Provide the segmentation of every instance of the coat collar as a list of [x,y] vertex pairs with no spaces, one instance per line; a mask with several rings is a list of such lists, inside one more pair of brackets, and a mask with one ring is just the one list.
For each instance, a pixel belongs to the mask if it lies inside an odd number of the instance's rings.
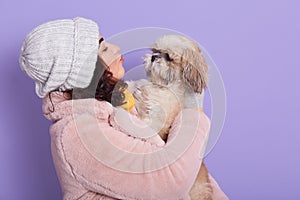
[[49,93],[44,99],[43,97],[43,102],[42,109],[45,117],[52,121],[56,121],[68,116],[76,114],[90,114],[95,115],[96,118],[101,119],[108,119],[108,117],[113,111],[113,106],[109,103],[105,101],[99,101],[93,98],[85,99],[80,99],[72,100],[69,94],[57,91]]

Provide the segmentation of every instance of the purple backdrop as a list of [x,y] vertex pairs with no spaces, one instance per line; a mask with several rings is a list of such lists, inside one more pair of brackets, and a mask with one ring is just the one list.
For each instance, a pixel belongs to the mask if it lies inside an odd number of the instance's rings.
[[79,3],[70,0],[60,1],[56,0],[48,1],[29,0],[25,1],[3,0],[0,3],[0,67],[0,89],[1,93],[0,112],[0,200],[61,200],[61,193],[51,157],[48,129],[50,124],[43,116],[41,110],[41,102],[34,93],[34,83],[22,73],[18,64],[18,54],[24,37],[33,27],[49,20],[79,16],[90,18],[100,23],[100,32],[106,37],[131,28],[150,26],[170,28],[189,35],[205,47],[218,66],[224,80],[227,96],[227,116],[222,134],[216,146],[205,160],[210,171],[231,199],[251,200],[256,199],[286,199],[293,200],[300,199],[300,158],[300,134],[299,117],[300,109],[299,78],[300,70],[299,49],[300,45],[299,0],[261,0],[243,1],[237,0],[217,1],[161,1],[157,0],[147,1],[83,1]]

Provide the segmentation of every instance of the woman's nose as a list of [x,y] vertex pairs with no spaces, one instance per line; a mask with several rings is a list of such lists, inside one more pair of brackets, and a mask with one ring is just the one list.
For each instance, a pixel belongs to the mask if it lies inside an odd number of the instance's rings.
[[120,49],[121,48],[115,45],[112,45],[115,47],[113,48],[114,50],[115,55],[117,53],[119,53]]
[[110,47],[112,50],[114,54],[116,54],[120,51],[120,47],[116,45],[110,43],[108,44],[112,47]]

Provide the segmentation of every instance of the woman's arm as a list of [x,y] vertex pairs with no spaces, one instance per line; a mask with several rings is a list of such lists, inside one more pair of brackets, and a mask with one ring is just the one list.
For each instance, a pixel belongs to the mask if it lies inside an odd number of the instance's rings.
[[200,153],[204,147],[205,140],[209,132],[210,122],[205,114],[192,109],[186,109],[176,118],[169,135],[170,140],[163,146],[159,146],[142,139],[129,136],[112,128],[109,124],[102,121],[100,123],[92,115],[84,114],[77,116],[75,120],[67,124],[64,128],[62,132],[55,132],[55,128],[52,129],[56,145],[62,150],[60,157],[62,157],[63,163],[56,163],[56,165],[65,164],[69,165],[69,172],[75,180],[87,190],[93,192],[107,195],[115,198],[126,199],[175,199],[186,198],[190,189],[193,184],[202,161],[202,156]]
[[160,146],[164,146],[166,144],[165,143],[157,133],[149,126],[135,115],[131,113],[129,113],[122,108],[115,108],[113,113],[111,114],[109,118],[109,122],[113,128],[127,135],[141,140],[154,145]]

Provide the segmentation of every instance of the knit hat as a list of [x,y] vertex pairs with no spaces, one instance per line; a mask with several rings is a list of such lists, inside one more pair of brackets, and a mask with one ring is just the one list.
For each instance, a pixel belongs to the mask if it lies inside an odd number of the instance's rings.
[[75,88],[85,88],[90,84],[95,68],[98,54],[99,36],[98,26],[94,21],[83,18],[76,18],[72,19],[67,19],[51,21],[36,27],[27,35],[23,43],[21,50],[20,58],[19,62],[22,69],[27,75],[35,81],[35,86],[36,94],[41,98],[45,97],[50,92],[56,89],[63,91]]

